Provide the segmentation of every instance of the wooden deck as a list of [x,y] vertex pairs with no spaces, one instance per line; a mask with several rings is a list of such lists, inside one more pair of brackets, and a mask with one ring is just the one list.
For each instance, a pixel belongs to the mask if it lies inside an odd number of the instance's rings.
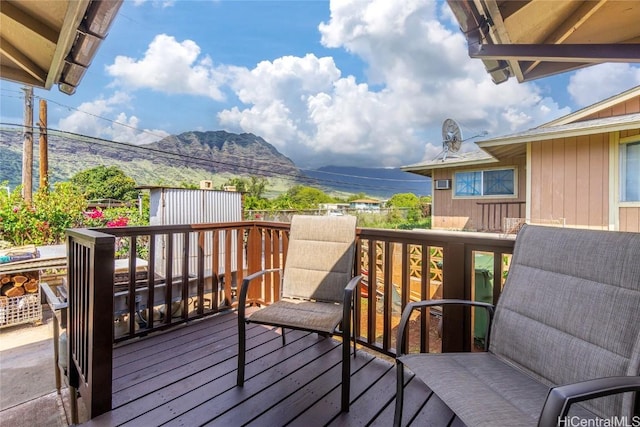
[[[118,346],[113,352],[113,410],[83,424],[87,426],[188,426],[213,425],[236,426],[244,425],[265,426],[319,426],[392,425],[395,397],[395,364],[359,349],[352,363],[351,407],[349,413],[340,413],[340,377],[341,347],[338,341],[299,331],[288,331],[286,346],[282,347],[279,331],[259,325],[249,325],[247,332],[247,361],[245,386],[236,387],[237,319],[235,312],[228,312]],[[407,376],[403,425],[436,426],[463,425],[443,403],[418,380]]]

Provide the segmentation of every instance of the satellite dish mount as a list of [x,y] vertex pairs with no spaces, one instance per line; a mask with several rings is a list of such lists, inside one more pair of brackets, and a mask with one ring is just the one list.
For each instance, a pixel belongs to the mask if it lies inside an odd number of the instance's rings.
[[449,152],[453,153],[458,152],[460,148],[463,141],[462,134],[459,126],[453,119],[447,118],[443,123],[442,129],[443,147],[443,154],[442,161],[445,161]]

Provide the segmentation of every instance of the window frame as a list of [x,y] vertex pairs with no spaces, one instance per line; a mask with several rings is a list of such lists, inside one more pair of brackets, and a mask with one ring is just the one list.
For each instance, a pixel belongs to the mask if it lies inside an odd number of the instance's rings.
[[[500,166],[500,167],[476,169],[468,169],[454,170],[452,178],[452,199],[514,199],[518,198],[518,170],[517,166]],[[482,194],[484,191],[484,172],[501,171],[506,171],[509,170],[513,172],[513,194],[495,194],[487,195],[483,194],[475,195],[457,195],[457,175],[460,173],[475,173],[480,172],[481,174],[480,184]]]
[[635,207],[640,206],[640,197],[636,200],[625,200],[627,195],[623,194],[626,192],[626,174],[627,170],[626,153],[626,148],[631,144],[640,144],[640,135],[630,136],[619,141],[618,158],[618,193],[617,195],[620,207]]

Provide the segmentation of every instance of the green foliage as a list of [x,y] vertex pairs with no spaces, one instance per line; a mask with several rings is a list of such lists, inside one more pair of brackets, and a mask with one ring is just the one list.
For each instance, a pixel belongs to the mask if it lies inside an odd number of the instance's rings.
[[348,202],[355,201],[353,200],[365,199],[369,197],[365,194],[366,193],[361,192],[360,193],[349,196],[346,200]]
[[200,188],[198,184],[187,182],[181,182],[179,185],[180,188],[189,189],[198,189]]
[[238,177],[234,177],[227,180],[219,189],[223,189],[230,186],[235,188],[238,192],[246,193],[247,195],[256,199],[260,199],[264,197],[268,180],[262,177],[251,176],[249,179]]
[[272,204],[264,196],[268,182],[267,178],[261,178],[252,176],[248,179],[240,177],[234,177],[229,179],[219,187],[223,189],[226,187],[235,187],[236,191],[241,192],[245,194],[244,201],[244,208],[248,210],[263,210],[270,209]]
[[30,205],[24,201],[21,195],[21,187],[17,187],[9,196],[6,192],[0,192],[0,238],[18,246],[28,244],[42,245],[63,243],[64,239],[64,233],[67,228],[80,227],[83,222],[83,210],[86,206],[86,199],[69,183],[57,183],[50,192],[45,189],[38,190],[33,197],[33,203]]
[[396,193],[388,200],[387,204],[389,207],[408,208],[417,208],[420,202],[418,197],[412,193]]
[[113,208],[102,210],[86,211],[87,201],[78,189],[69,182],[59,182],[54,185],[52,190],[40,189],[33,195],[33,200],[31,205],[25,202],[21,194],[21,187],[17,187],[10,195],[5,191],[0,192],[0,239],[6,241],[15,246],[30,244],[40,245],[59,244],[64,242],[65,229],[83,227],[94,228],[133,225],[148,225],[149,209],[149,196],[143,197],[143,206],[142,213],[138,207],[129,207]]
[[[148,219],[149,215],[149,206],[148,197],[143,202],[142,214],[138,208],[123,207],[104,209],[97,209],[84,212],[84,227],[95,228],[106,228],[132,226],[140,226],[149,225]],[[116,258],[125,258],[129,256],[129,252],[131,241],[131,237],[117,237],[115,247]],[[138,236],[136,242],[136,256],[144,259],[148,259],[148,236]]]
[[407,208],[407,219],[409,223],[413,223],[417,222],[422,218],[423,214],[422,204],[420,199],[416,195],[412,193],[399,193],[392,196],[387,203],[388,206],[396,208]]
[[117,200],[128,201],[136,199],[138,192],[135,188],[136,184],[134,180],[128,176],[116,166],[101,166],[103,165],[77,173],[71,179],[71,183],[78,187],[87,200],[113,199]]
[[289,189],[285,194],[280,196],[273,201],[273,206],[279,209],[312,209],[317,208],[320,203],[330,203],[334,201],[333,198],[317,188],[299,185],[297,185]]

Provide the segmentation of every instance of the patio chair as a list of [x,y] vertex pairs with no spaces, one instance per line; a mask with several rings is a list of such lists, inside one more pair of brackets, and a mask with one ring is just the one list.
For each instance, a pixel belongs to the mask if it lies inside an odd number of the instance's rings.
[[[640,233],[568,229],[525,225],[518,234],[506,283],[494,311],[491,304],[473,301],[453,300],[422,301],[408,304],[402,316],[397,339],[397,392],[394,425],[399,426],[402,420],[404,373],[406,367],[429,387],[468,426],[503,426],[611,425],[640,420],[640,239]],[[446,304],[466,304],[488,309],[490,328],[485,342],[486,352],[436,354],[404,353],[405,329],[413,309]]]
[[[315,332],[321,335],[329,336],[339,333],[342,337],[342,385],[341,408],[344,413],[349,411],[350,378],[350,342],[351,318],[354,290],[361,280],[361,276],[353,276],[354,267],[356,218],[352,216],[293,216],[291,223],[289,243],[283,274],[280,299],[272,304],[250,314],[246,314],[247,293],[249,286],[253,283],[261,284],[259,280],[253,280],[275,270],[263,270],[250,275],[243,280],[238,301],[238,317],[239,337],[237,386],[244,386],[244,377],[246,342],[246,322],[276,326],[282,328],[282,342],[285,346],[285,328]],[[355,356],[355,335],[354,338],[354,358]]]

